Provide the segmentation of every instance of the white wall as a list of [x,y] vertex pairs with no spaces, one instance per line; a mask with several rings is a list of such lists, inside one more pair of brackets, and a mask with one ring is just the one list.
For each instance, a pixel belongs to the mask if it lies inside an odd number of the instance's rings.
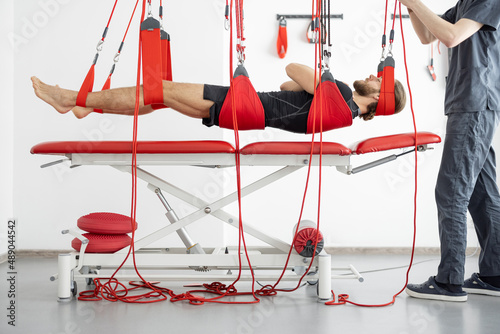
[[6,238],[7,234],[7,223],[8,219],[13,217],[13,200],[12,200],[13,186],[13,88],[14,66],[12,49],[6,36],[12,32],[13,24],[13,1],[2,1],[0,4],[0,36],[3,36],[0,40],[0,101],[2,101],[2,121],[0,121],[0,155],[1,157],[0,170],[0,254],[5,253],[7,248]]
[[[69,247],[70,238],[59,234],[60,230],[76,225],[77,218],[89,212],[110,211],[128,214],[130,202],[130,176],[105,167],[85,167],[69,169],[64,164],[41,170],[38,165],[55,160],[51,157],[30,155],[29,150],[36,143],[50,140],[131,139],[131,118],[91,115],[83,120],[57,113],[34,96],[29,77],[35,75],[50,83],[73,89],[78,89],[90,65],[111,5],[97,0],[87,1],[48,0],[15,2],[14,33],[21,38],[12,50],[15,72],[13,97],[15,101],[13,125],[14,133],[14,213],[20,223],[20,249],[56,249]],[[413,190],[412,159],[410,155],[393,163],[354,176],[345,176],[330,168],[324,168],[321,227],[329,246],[370,247],[409,247],[412,231]],[[166,26],[172,38],[175,81],[223,84],[228,82],[227,34],[223,28],[224,0],[167,1]],[[276,0],[272,1],[255,0],[246,3],[247,69],[257,90],[276,90],[285,78],[284,67],[289,61],[314,65],[314,48],[304,40],[308,20],[288,20],[288,54],[283,61],[276,56],[277,13],[306,14],[310,12],[309,1]],[[380,42],[383,2],[366,1],[358,2],[334,2],[332,12],[344,14],[344,20],[333,21],[333,74],[348,83],[374,72],[380,57]],[[418,129],[443,134],[444,124],[443,107],[445,56],[436,56],[435,64],[439,80],[433,83],[427,71],[429,48],[419,44],[409,22],[405,21],[407,52]],[[244,200],[244,219],[276,236],[287,241],[297,220],[305,179],[305,171],[301,171]],[[198,120],[188,119],[168,109],[140,118],[139,139],[181,140],[222,138],[234,142],[231,131],[203,127]],[[438,146],[435,150],[420,156],[419,171],[418,246],[438,246],[433,189],[442,149]],[[153,168],[162,176],[208,200],[233,190],[234,182],[226,186],[225,175],[235,175],[232,169],[221,174],[210,170]],[[357,119],[353,127],[324,134],[324,141],[336,141],[348,145],[363,138],[413,131],[411,114],[409,106],[400,115],[366,122]],[[120,3],[96,72],[96,87],[102,85],[129,16],[129,8]],[[138,209],[139,236],[165,224],[162,207],[153,194],[140,182]],[[135,81],[138,23],[136,19],[112,82],[114,87],[133,85]],[[227,242],[235,244],[236,230],[224,229],[215,221],[207,219],[187,229],[205,246]],[[310,136],[292,134],[270,129],[240,133],[242,144],[260,140],[311,140]],[[312,180],[304,218],[316,220],[316,181]],[[404,70],[400,36],[397,32],[394,51],[397,62],[397,77],[404,81]],[[263,168],[243,168],[243,183],[248,183],[270,170]],[[365,157],[353,157],[353,164],[358,165],[385,155],[371,154]],[[447,0],[437,4],[426,1],[439,13],[455,1]],[[182,203],[171,201],[180,216],[193,209]],[[174,238],[168,238],[175,245],[181,244]],[[227,209],[236,214],[236,206]]]

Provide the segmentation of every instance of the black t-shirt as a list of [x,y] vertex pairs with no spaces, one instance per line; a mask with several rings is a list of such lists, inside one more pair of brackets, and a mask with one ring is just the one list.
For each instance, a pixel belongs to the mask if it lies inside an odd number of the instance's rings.
[[[288,131],[299,133],[306,133],[307,129],[307,123],[309,111],[314,96],[304,91],[297,92],[287,91],[278,91],[276,92],[259,92],[258,95],[263,105],[266,119],[266,126],[282,129]],[[344,99],[350,108],[355,119],[359,114],[359,107],[354,103],[352,90],[344,83],[336,80],[336,83]]]

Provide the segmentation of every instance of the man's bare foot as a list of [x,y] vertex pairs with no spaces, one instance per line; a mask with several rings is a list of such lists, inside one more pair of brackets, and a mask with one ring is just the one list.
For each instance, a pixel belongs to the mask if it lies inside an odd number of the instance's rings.
[[93,112],[93,110],[92,108],[74,107],[72,110],[73,114],[79,119],[81,119],[87,116],[91,113]]
[[53,86],[45,84],[41,80],[36,77],[31,78],[36,96],[52,106],[60,113],[64,114],[71,110],[75,106],[76,98],[76,92],[74,92],[62,89],[58,86]]

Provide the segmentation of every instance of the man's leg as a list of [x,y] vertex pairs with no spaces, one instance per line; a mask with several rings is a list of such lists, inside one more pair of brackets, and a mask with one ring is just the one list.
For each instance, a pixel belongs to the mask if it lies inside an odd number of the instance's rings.
[[204,85],[200,84],[184,83],[180,83],[169,81],[163,81],[163,90],[164,104],[173,109],[187,116],[200,119],[210,117],[210,109],[214,103],[212,101],[203,99]]
[[493,135],[491,129],[493,125],[487,123],[487,113],[492,111],[478,112],[454,113],[448,115],[448,119],[442,157],[435,192],[438,215],[439,231],[441,250],[441,259],[436,277],[432,276],[424,284],[408,284],[406,291],[412,297],[427,299],[463,302],[467,300],[467,293],[462,290],[464,279],[465,254],[467,243],[467,210],[476,182],[486,160]]
[[491,122],[492,111],[483,111],[468,113],[453,113],[448,116],[447,131],[445,139],[443,155],[436,188],[436,198],[441,246],[441,260],[436,278],[437,283],[457,285],[462,285],[464,281],[465,252],[467,244],[467,209],[477,181],[489,153],[495,127]]
[[[480,277],[496,277],[500,280],[500,195],[496,180],[496,159],[494,149],[490,148],[487,158],[478,179],[469,204],[469,211],[473,219],[476,231],[481,248],[481,253],[479,259],[479,273]],[[496,122],[499,121],[497,116]]]
[[[202,118],[209,116],[209,110],[214,102],[203,99],[203,85],[199,84],[186,84],[163,81],[164,103],[173,109],[189,117]],[[89,93],[87,97],[87,111],[95,108],[102,109],[107,113],[131,115],[135,109],[136,91],[136,87],[128,87],[126,88],[118,88],[96,92]],[[48,85],[42,82],[37,78],[33,77],[32,80],[34,89],[37,96],[52,106],[60,113],[65,113],[76,107],[76,98],[78,93],[75,91],[63,89],[57,86]],[[143,97],[141,87],[140,92],[139,106],[144,113],[151,112],[151,108],[144,108]],[[77,112],[82,113],[81,107]]]
[[[182,83],[167,81],[163,81],[163,92],[164,104],[186,116],[200,119],[208,117],[210,108],[214,102],[203,99],[203,92],[204,86],[200,84]],[[106,104],[107,108],[100,108],[106,113],[113,113],[133,115],[135,106],[136,88],[134,87],[122,88],[93,93],[89,93],[87,100],[87,105],[96,109],[95,105],[102,105]],[[154,111],[148,106],[144,106],[143,91],[141,86],[140,93],[140,107],[144,113]],[[117,99],[119,99],[113,103],[108,102]],[[135,103],[132,106],[131,102]]]

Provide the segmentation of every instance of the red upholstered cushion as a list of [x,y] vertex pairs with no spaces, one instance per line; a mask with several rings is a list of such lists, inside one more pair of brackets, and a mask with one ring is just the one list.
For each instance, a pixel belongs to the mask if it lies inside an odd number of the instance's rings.
[[[89,240],[85,253],[113,253],[121,249],[130,245],[132,240],[129,235],[123,234],[112,235],[100,234],[86,233],[82,235]],[[80,251],[81,242],[78,238],[74,238],[71,245],[75,250]]]
[[[241,149],[241,154],[246,155],[259,154],[282,155],[288,155],[292,154],[301,155],[306,155],[311,153],[311,142],[256,142],[248,145]],[[352,150],[340,144],[333,142],[323,142],[322,154],[339,155],[350,155]],[[313,154],[319,154],[320,150],[320,143],[315,142]]]
[[[99,234],[124,234],[132,232],[132,224],[131,217],[115,213],[101,212],[91,213],[87,215],[80,217],[77,222],[77,226],[81,229],[87,232]],[[134,220],[134,229],[137,229],[137,224]]]
[[[357,144],[353,151],[357,154],[362,154],[366,153],[383,151],[393,149],[411,147],[415,145],[415,137],[414,133],[406,133],[404,134],[400,134],[378,137],[367,139]],[[429,132],[419,132],[417,135],[417,144],[420,145],[437,143],[441,142],[441,138],[437,135]]]
[[[62,141],[60,142],[46,142],[35,145],[31,150],[31,154],[70,154],[74,153],[85,154],[132,154],[132,141]],[[180,154],[184,153],[188,154],[205,153],[234,153],[235,149],[231,144],[223,141],[141,141],[137,143],[137,154]]]

